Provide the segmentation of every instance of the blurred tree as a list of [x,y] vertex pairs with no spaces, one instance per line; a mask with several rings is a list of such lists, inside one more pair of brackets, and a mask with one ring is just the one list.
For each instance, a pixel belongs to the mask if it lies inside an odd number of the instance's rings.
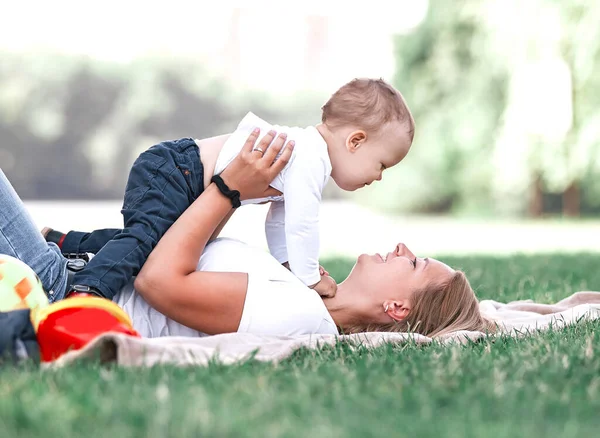
[[[555,0],[467,0],[460,2],[430,0],[426,19],[410,33],[396,37],[397,73],[394,82],[406,98],[417,123],[414,147],[403,163],[386,171],[383,181],[349,196],[387,210],[435,213],[518,214],[542,215],[547,212],[571,215],[600,212],[600,110],[596,96],[600,90],[600,4],[582,0],[563,1]],[[324,96],[308,89],[286,100],[275,94],[239,90],[237,94],[218,78],[212,77],[196,60],[154,57],[138,59],[128,64],[114,64],[81,57],[46,54],[18,55],[3,53],[0,68],[0,165],[25,198],[120,198],[131,163],[140,152],[160,140],[184,136],[205,137],[231,131],[249,109],[271,122],[286,125],[306,125],[318,122]],[[341,196],[332,183],[326,191],[326,198]]]
[[[390,192],[401,208],[430,212],[440,212],[459,209],[471,209],[478,205],[488,210],[491,206],[488,199],[491,169],[490,156],[500,115],[504,107],[507,73],[501,62],[488,50],[489,32],[482,17],[485,11],[485,2],[474,0],[453,3],[451,8],[444,0],[431,0],[425,21],[412,34],[399,36],[396,41],[397,70],[395,84],[405,97],[416,120],[416,134],[413,149],[403,164],[388,171],[381,185],[388,202]],[[387,202],[377,196],[372,196],[375,201]]]
[[529,188],[529,215],[539,216],[544,213],[542,199],[545,193],[562,195],[562,209],[565,216],[579,216],[581,199],[580,192],[582,182],[591,175],[600,173],[599,163],[600,111],[593,97],[600,88],[600,75],[598,71],[600,56],[600,29],[597,25],[600,15],[600,5],[584,1],[560,2],[553,0],[535,0],[525,3],[514,0],[490,1],[495,11],[493,48],[511,70],[510,92],[496,151],[497,177],[496,182],[502,199],[511,198]]
[[5,95],[16,89],[20,90],[12,98],[0,99],[0,108],[5,115],[0,133],[1,149],[7,164],[1,163],[22,195],[26,197],[34,197],[50,193],[69,193],[70,197],[82,198],[94,191],[94,184],[90,177],[92,166],[82,145],[83,141],[111,111],[115,96],[120,92],[121,84],[93,74],[84,60],[37,57],[29,59],[26,65],[22,59],[9,59],[11,68],[2,71],[5,81],[0,79]]
[[[140,59],[127,66],[109,65],[83,58],[53,55],[43,56],[6,56],[0,67],[0,164],[23,198],[80,199],[121,198],[130,166],[139,153],[161,140],[183,137],[203,138],[232,131],[246,112],[252,110],[268,120],[274,120],[275,112],[263,96],[249,93],[241,98],[234,99],[219,80],[212,79],[197,63],[171,59]],[[285,111],[277,117],[286,119]]]
[[587,210],[600,203],[599,185],[594,183],[600,171],[600,109],[594,99],[600,87],[598,67],[600,47],[600,4],[579,0],[567,3],[556,0],[535,0],[525,3],[514,0],[471,0],[452,4],[439,0],[431,0],[426,18],[412,33],[397,37],[397,71],[395,84],[404,94],[415,117],[417,126],[414,147],[404,163],[387,172],[382,183],[373,186],[356,197],[384,208],[430,212],[460,211],[522,213],[538,216],[544,213],[546,194],[561,193],[564,215],[578,215],[581,201]]
[[574,0],[567,2],[553,1],[559,9],[562,20],[564,32],[560,41],[560,51],[570,70],[572,79],[572,118],[571,127],[564,144],[564,148],[568,173],[567,181],[563,191],[563,213],[567,216],[579,216],[581,208],[581,183],[587,173],[600,174],[600,108],[598,104],[597,94],[600,90],[600,3],[581,0]]

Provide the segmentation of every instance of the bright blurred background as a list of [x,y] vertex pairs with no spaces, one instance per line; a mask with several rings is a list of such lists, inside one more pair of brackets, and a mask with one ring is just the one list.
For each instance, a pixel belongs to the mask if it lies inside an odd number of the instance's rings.
[[[354,77],[384,77],[404,94],[418,125],[413,148],[403,163],[385,172],[384,181],[354,193],[341,192],[333,182],[327,187],[322,214],[322,253],[352,255],[364,251],[384,251],[399,240],[421,253],[502,253],[548,251],[600,251],[600,2],[579,0],[490,0],[316,1],[222,0],[218,2],[110,0],[102,2],[58,0],[4,3],[0,31],[0,165],[31,209],[37,223],[62,229],[120,226],[119,208],[129,167],[140,152],[160,140],[184,137],[202,138],[232,131],[249,109],[272,123],[306,126],[320,121],[320,107],[337,88]],[[241,209],[225,233],[264,245],[261,223],[266,209],[252,206]]]

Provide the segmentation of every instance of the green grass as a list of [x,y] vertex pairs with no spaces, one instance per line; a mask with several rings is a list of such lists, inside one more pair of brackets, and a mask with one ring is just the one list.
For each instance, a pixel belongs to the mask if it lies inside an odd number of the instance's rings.
[[[233,366],[214,364],[206,368],[180,369],[169,367],[135,370],[83,365],[53,372],[42,372],[33,367],[0,370],[0,436],[89,437],[161,437],[204,436],[367,437],[371,436],[500,437],[571,437],[598,436],[600,429],[600,322],[586,322],[570,328],[520,340],[501,339],[464,346],[386,346],[373,350],[359,349],[352,351],[344,344],[314,352],[301,350],[284,362],[274,365],[251,362]],[[600,255],[579,255],[500,258],[446,258],[447,262],[466,271],[479,296],[503,301],[528,298],[550,303],[580,289],[600,290]],[[323,264],[339,281],[352,266],[347,260],[329,260]]]

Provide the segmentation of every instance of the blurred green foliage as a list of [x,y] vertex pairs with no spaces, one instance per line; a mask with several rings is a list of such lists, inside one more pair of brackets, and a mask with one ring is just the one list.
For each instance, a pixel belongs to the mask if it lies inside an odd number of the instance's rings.
[[[404,162],[385,172],[383,181],[350,195],[329,186],[324,197],[346,197],[388,212],[446,213],[483,216],[561,213],[570,216],[600,214],[600,109],[596,97],[600,91],[600,3],[581,0],[562,2],[555,0],[468,0],[457,2],[430,0],[427,16],[412,32],[395,37],[397,67],[394,82],[405,96],[417,122],[415,145]],[[173,57],[142,58],[124,66],[88,58],[53,54],[3,54],[0,66],[0,164],[24,198],[121,198],[129,167],[139,152],[160,140],[188,136],[199,138],[230,132],[249,109],[271,122],[289,125],[306,125],[318,122],[324,95],[305,92],[284,99],[273,94],[237,91],[192,60]]]
[[307,124],[316,122],[306,118],[306,105],[302,99],[297,99],[294,106],[278,104],[271,96],[249,92],[239,95],[228,89],[224,83],[203,70],[201,65],[190,60],[155,58],[139,59],[128,65],[106,63],[88,58],[53,54],[37,55],[4,53],[0,65],[0,163],[22,198],[61,199],[82,199],[121,198],[130,166],[140,152],[162,140],[185,137],[204,138],[232,131],[247,111],[252,111],[273,123]]
[[380,186],[363,192],[360,198],[377,206],[395,211],[475,213],[481,215],[531,214],[538,215],[562,211],[568,215],[600,212],[600,108],[596,97],[600,89],[600,3],[580,0],[569,2],[535,0],[525,3],[511,0],[463,1],[450,4],[442,0],[430,0],[427,17],[414,32],[396,38],[397,70],[395,84],[403,92],[414,114],[417,125],[414,147],[403,164],[389,171]]

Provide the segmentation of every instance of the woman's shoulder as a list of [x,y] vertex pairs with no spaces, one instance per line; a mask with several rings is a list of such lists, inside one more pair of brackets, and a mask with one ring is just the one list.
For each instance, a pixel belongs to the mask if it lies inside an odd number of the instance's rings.
[[241,247],[252,248],[248,244],[238,239],[227,237],[219,237],[207,243],[204,253],[208,251],[219,251],[224,248],[231,247]]
[[259,250],[239,240],[226,237],[220,237],[207,243],[200,259],[199,268],[210,262],[218,262],[222,263],[225,260],[233,260],[246,257]]
[[248,287],[242,317],[238,331],[259,334],[288,335],[311,334],[337,334],[337,328],[318,293],[307,287],[265,250],[251,246],[237,239],[219,238],[208,244],[198,266],[199,271],[242,272],[248,273]]
[[316,291],[308,288],[299,281],[295,282],[279,281],[258,276],[248,275],[248,288],[242,317],[238,331],[259,334],[292,336],[292,335],[315,334],[338,334],[337,328],[321,298]]

